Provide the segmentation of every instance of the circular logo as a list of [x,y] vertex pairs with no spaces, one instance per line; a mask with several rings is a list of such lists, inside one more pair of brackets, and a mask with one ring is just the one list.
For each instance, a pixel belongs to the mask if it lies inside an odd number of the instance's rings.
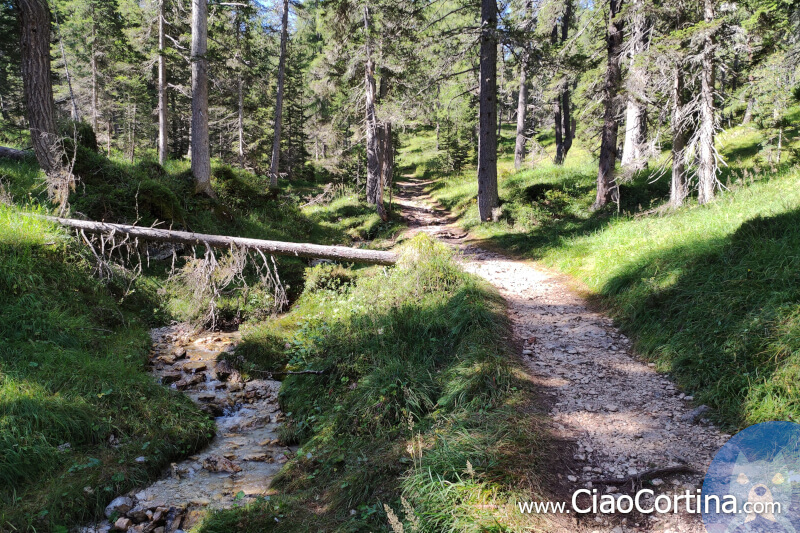
[[789,422],[765,422],[744,429],[729,440],[716,455],[705,477],[702,492],[703,508],[703,521],[709,533],[800,533],[800,425]]

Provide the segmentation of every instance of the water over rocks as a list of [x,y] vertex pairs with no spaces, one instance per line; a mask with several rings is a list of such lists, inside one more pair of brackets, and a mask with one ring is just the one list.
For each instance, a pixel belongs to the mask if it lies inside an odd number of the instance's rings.
[[181,324],[152,330],[153,348],[150,361],[154,375],[166,386],[182,391],[215,418],[217,431],[210,445],[200,453],[170,466],[161,478],[150,486],[118,497],[106,508],[106,521],[77,529],[81,533],[104,533],[110,531],[125,531],[131,533],[174,533],[194,527],[209,509],[219,509],[247,503],[268,493],[270,482],[295,450],[279,444],[277,432],[282,418],[277,400],[280,383],[273,380],[246,380],[227,362],[218,360],[221,353],[233,353],[240,339],[238,333],[207,333],[196,335],[188,325]]

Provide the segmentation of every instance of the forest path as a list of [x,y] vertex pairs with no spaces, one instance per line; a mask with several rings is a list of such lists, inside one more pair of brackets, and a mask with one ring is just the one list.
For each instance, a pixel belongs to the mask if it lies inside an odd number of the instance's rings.
[[[404,176],[395,201],[409,225],[408,235],[425,232],[459,249],[465,269],[491,282],[505,298],[525,366],[543,394],[545,411],[549,411],[552,438],[564,445],[550,466],[549,476],[557,485],[551,492],[569,502],[574,491],[585,488],[596,489],[598,498],[607,493],[618,499],[623,494],[633,495],[641,488],[650,488],[657,494],[695,494],[715,453],[728,438],[703,417],[705,407],[693,408],[692,398],[681,393],[668,377],[657,372],[633,353],[630,341],[615,327],[611,319],[589,308],[586,301],[569,288],[567,278],[532,262],[515,260],[477,247],[464,230],[457,227],[454,218],[424,191],[430,183]],[[552,531],[591,531],[619,533],[636,531],[705,533],[700,514],[676,514],[599,514],[563,515],[554,520]],[[588,494],[578,500],[584,509],[591,505]],[[645,507],[652,507],[653,499],[641,499]],[[620,483],[640,475],[646,479]]]

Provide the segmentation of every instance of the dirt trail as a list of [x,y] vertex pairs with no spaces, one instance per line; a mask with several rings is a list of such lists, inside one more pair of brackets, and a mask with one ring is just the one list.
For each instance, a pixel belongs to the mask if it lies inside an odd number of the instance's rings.
[[[672,382],[633,354],[630,341],[614,327],[612,320],[589,309],[585,301],[568,288],[564,277],[531,262],[513,260],[471,245],[468,234],[454,225],[454,220],[423,191],[427,183],[407,178],[398,184],[397,204],[410,225],[409,234],[425,232],[458,248],[466,269],[490,281],[506,299],[515,334],[523,348],[522,359],[545,395],[555,439],[566,442],[568,449],[552,468],[559,485],[553,492],[567,496],[580,488],[597,489],[597,494],[632,495],[642,486],[661,494],[695,494],[716,451],[729,439],[704,418],[705,409],[695,407],[692,398],[682,394]],[[612,516],[591,513],[566,515],[554,520],[553,530],[621,533],[631,531],[676,532],[706,532],[699,514],[619,514]],[[643,475],[647,480],[620,484],[622,480]]]

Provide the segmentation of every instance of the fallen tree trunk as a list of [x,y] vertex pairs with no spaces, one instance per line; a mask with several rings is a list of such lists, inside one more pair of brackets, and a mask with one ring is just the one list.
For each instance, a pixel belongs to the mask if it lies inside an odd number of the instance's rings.
[[5,158],[15,160],[22,160],[32,155],[32,152],[5,147],[0,146],[0,158]]
[[230,248],[234,246],[258,250],[274,255],[292,256],[385,265],[396,264],[397,255],[391,252],[357,249],[340,246],[327,246],[312,244],[275,241],[195,233],[154,228],[44,216],[44,218],[64,226],[95,234],[118,234],[140,239],[159,242],[180,243],[190,245],[205,245],[215,248]]

